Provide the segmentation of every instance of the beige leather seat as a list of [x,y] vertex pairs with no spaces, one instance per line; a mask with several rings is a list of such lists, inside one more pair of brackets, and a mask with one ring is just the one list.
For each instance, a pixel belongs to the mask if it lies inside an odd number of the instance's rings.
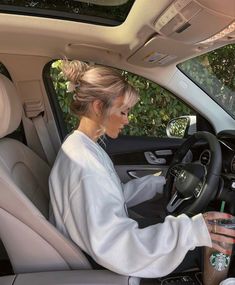
[[16,130],[21,121],[22,111],[22,106],[13,83],[7,78],[0,74],[0,162],[0,237],[7,251],[15,273],[20,273],[57,270],[84,269],[92,268],[84,255],[77,246],[60,234],[54,226],[48,221],[49,215],[49,205],[48,178],[50,170],[47,164],[26,146],[19,141],[4,137]]

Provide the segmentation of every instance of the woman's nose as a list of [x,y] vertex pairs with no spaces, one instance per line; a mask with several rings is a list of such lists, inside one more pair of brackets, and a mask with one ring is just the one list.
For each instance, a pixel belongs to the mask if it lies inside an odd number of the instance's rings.
[[128,113],[124,118],[124,125],[130,124],[129,123]]

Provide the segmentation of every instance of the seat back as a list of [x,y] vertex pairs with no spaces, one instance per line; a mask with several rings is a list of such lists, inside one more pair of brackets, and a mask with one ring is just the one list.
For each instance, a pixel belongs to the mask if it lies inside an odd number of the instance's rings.
[[26,146],[19,141],[3,137],[12,132],[19,126],[21,120],[22,106],[13,83],[8,79],[0,74],[0,119],[2,123],[0,127],[0,224],[0,237],[6,249],[15,273],[20,273],[57,270],[86,269],[90,269],[91,267],[88,261],[80,249],[73,243],[65,237],[48,221],[50,212],[49,203],[48,176],[49,178],[50,169],[48,165]]

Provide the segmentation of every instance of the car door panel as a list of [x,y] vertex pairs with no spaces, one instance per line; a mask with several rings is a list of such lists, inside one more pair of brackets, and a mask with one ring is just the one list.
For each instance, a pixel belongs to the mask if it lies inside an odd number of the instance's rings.
[[[174,154],[185,140],[186,139],[164,138],[148,137],[126,136],[121,136],[114,140],[108,138],[105,142],[105,149],[113,161],[115,168],[122,182],[126,182],[132,179],[150,174],[162,175],[166,175],[167,170],[172,161]],[[185,157],[185,161],[195,160],[199,159],[201,151],[207,147],[206,142],[200,141],[195,144]]]
[[164,138],[147,137],[127,136],[121,136],[115,140],[107,139],[105,149],[110,156],[114,164],[116,170],[120,178],[124,183],[134,178],[140,177],[151,174],[161,175],[165,175],[174,155],[175,151],[177,150],[184,140],[180,139]]
[[167,166],[154,166],[148,165],[144,166],[140,165],[115,165],[115,168],[122,182],[125,183],[132,179],[138,178],[141,177],[152,174],[165,176],[168,168]]

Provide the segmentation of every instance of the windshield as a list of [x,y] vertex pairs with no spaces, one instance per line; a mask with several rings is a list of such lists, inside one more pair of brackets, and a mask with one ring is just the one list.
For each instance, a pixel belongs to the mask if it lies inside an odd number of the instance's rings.
[[208,53],[186,61],[178,65],[179,69],[183,72],[202,89],[215,101],[228,113],[235,119],[235,44],[231,44]]
[[58,1],[44,0],[40,1],[32,0],[0,0],[0,12],[9,13],[29,15],[52,18],[57,18],[78,21],[86,22],[96,24],[111,26],[119,25],[124,22],[135,0],[69,0],[71,1],[64,0]]

